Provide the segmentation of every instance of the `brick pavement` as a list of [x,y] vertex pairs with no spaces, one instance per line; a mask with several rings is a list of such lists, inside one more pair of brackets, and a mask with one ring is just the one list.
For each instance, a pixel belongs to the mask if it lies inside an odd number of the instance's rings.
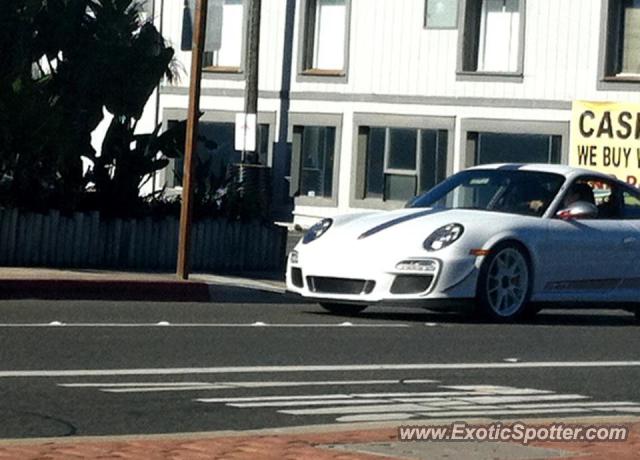
[[[103,438],[71,438],[44,440],[0,441],[0,459],[147,459],[151,460],[160,459],[190,460],[207,459],[245,460],[263,459],[267,460],[294,459],[340,460],[372,460],[386,458],[398,458],[363,452],[331,448],[337,444],[357,444],[366,447],[367,443],[385,443],[391,446],[397,439],[397,429],[393,427],[340,431],[323,430],[315,433],[311,427],[302,432],[285,433],[265,432],[256,433],[171,435]],[[632,433],[626,442],[610,442],[592,443],[540,442],[531,444],[548,450],[562,451],[560,457],[546,457],[574,460],[607,460],[614,459],[625,460],[640,459],[640,420],[629,424]],[[441,456],[430,456],[430,442],[411,443],[422,451],[420,458],[445,458]]]

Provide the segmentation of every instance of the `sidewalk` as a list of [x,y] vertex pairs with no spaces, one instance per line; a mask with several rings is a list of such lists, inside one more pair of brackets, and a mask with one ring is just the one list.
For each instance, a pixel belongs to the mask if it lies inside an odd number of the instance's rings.
[[[353,426],[347,427],[312,427],[244,432],[202,433],[144,436],[18,440],[0,441],[0,459],[79,459],[90,458],[113,459],[183,459],[187,460],[208,459],[316,459],[320,460],[411,459],[439,460],[450,459],[539,459],[628,460],[640,458],[640,421],[636,418],[634,422],[620,418],[529,420],[531,424],[555,423],[610,424],[626,424],[632,428],[627,442],[537,442],[527,446],[505,442],[398,442],[396,425],[370,428]],[[476,419],[474,423],[489,422]]]
[[0,267],[0,299],[40,298],[57,300],[68,299],[97,300],[163,301],[174,302],[202,302],[215,301],[217,289],[221,286],[228,286],[247,289],[255,289],[279,293],[284,291],[284,282],[280,279],[281,275],[277,273],[250,273],[242,276],[193,274],[188,281],[178,280],[174,273],[147,273],[81,269],[56,269],[5,267]]

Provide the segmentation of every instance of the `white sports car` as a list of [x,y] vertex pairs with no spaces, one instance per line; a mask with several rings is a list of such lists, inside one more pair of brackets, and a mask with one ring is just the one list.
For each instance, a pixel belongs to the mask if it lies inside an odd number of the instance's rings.
[[472,304],[475,310],[495,320],[513,320],[538,311],[545,303],[592,303],[639,312],[640,304],[640,190],[606,175],[565,166],[529,164],[503,164],[476,167],[457,173],[427,192],[411,200],[404,209],[394,211],[364,212],[324,219],[312,226],[289,255],[286,277],[288,290],[315,300],[331,312],[356,313],[370,305],[379,303],[402,304],[410,303],[429,308]]

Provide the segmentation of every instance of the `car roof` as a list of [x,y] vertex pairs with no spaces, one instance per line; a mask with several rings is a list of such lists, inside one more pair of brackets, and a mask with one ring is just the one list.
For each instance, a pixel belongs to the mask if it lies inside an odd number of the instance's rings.
[[501,163],[499,164],[490,164],[471,167],[470,170],[516,170],[542,172],[553,173],[562,175],[566,177],[573,177],[579,175],[586,175],[597,176],[605,178],[611,178],[611,176],[596,171],[564,165],[540,163]]

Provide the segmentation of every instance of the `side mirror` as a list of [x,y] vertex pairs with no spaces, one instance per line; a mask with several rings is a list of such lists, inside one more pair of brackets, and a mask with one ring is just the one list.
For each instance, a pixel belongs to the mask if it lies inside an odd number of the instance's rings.
[[561,210],[556,213],[556,217],[566,220],[581,219],[590,219],[598,217],[598,208],[592,203],[584,201],[576,201],[570,205],[566,208]]

